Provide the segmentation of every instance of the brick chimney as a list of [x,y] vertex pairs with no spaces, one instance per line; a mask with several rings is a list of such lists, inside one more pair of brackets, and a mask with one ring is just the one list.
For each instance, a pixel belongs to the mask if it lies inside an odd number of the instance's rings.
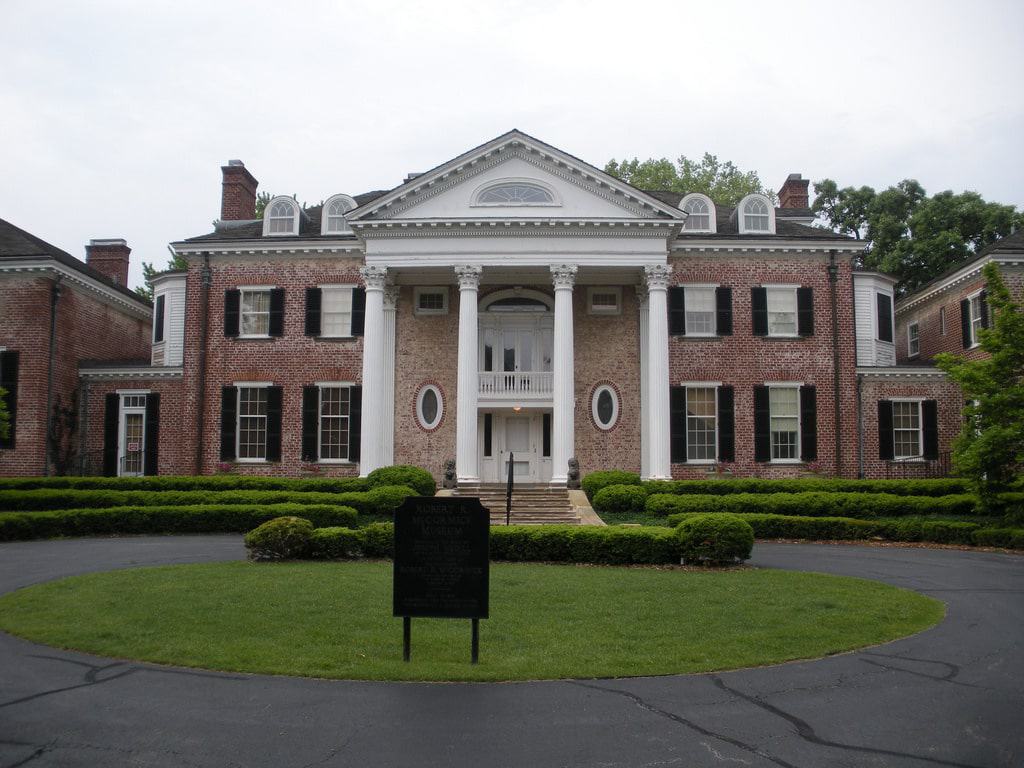
[[251,220],[256,218],[255,206],[258,182],[245,167],[243,161],[236,159],[228,160],[228,165],[221,167],[223,176],[221,220]]
[[108,277],[115,283],[122,286],[127,286],[129,266],[129,258],[131,250],[124,239],[91,239],[86,247],[86,261],[87,265]]
[[809,207],[809,196],[808,192],[809,180],[802,178],[801,174],[797,173],[791,173],[787,178],[779,192],[779,208],[806,209]]

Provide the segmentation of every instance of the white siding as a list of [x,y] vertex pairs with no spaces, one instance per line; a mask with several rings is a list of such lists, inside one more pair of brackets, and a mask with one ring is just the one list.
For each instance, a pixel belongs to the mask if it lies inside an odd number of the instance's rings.
[[877,293],[885,293],[893,300],[893,281],[881,275],[854,273],[855,324],[856,330],[857,365],[875,367],[896,365],[895,344],[878,340],[877,335]]
[[165,316],[164,341],[153,345],[152,364],[173,367],[181,366],[183,361],[185,314],[185,275],[175,275],[160,279],[154,287],[154,299],[159,296],[164,296],[165,305],[164,310]]

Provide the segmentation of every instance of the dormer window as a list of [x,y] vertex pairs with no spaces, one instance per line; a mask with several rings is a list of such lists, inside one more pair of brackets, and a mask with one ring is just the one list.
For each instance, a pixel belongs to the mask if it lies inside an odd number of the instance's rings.
[[738,208],[739,216],[739,234],[775,234],[775,224],[774,209],[766,197],[762,195],[749,195],[742,200]]
[[680,208],[687,216],[682,229],[687,232],[716,232],[716,221],[714,204],[709,198],[702,194],[694,193],[684,197],[680,203]]
[[551,206],[559,204],[552,190],[536,182],[527,180],[505,180],[486,186],[479,190],[475,196],[474,205],[485,206]]
[[357,207],[355,201],[347,195],[334,195],[323,205],[321,235],[340,234],[351,234],[352,231],[347,222],[346,213]]
[[267,205],[264,216],[264,235],[278,236],[283,235],[298,235],[298,205],[296,201],[287,197],[272,199]]

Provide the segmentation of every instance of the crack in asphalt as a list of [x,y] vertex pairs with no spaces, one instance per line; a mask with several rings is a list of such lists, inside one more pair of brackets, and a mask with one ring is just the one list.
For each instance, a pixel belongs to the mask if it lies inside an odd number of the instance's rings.
[[806,721],[759,698],[729,687],[718,675],[711,675],[711,680],[720,690],[729,693],[787,721],[795,727],[798,736],[808,742],[816,745],[834,748],[845,751],[851,751],[895,757],[914,759],[937,765],[953,766],[955,768],[984,768],[984,767],[909,753],[831,741],[818,736],[812,726]]
[[691,729],[702,735],[711,737],[755,755],[783,768],[796,768],[798,767],[770,754],[754,746],[703,727],[677,714],[656,707],[646,701],[642,697],[625,690],[605,687],[578,681],[566,681],[573,685],[606,693],[615,694],[631,700],[640,708],[653,714],[666,718]]
[[[983,686],[959,681],[955,679],[962,671],[959,666],[946,661],[890,654],[866,652],[861,655],[860,661],[888,670],[921,677],[940,682],[946,682],[957,685],[985,690],[991,690]],[[926,673],[873,661],[862,656],[869,656],[943,666],[947,668],[947,673],[943,675],[931,675]]]

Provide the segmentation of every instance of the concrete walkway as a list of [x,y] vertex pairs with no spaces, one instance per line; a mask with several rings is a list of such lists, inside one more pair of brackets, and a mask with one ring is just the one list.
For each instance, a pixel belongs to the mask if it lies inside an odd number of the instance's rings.
[[[988,553],[850,546],[758,544],[754,565],[862,576],[917,590],[947,602],[948,618],[932,630],[879,647],[820,660],[726,673],[675,677],[496,684],[400,684],[345,682],[200,672],[58,651],[0,634],[0,768],[19,766],[296,766],[680,766],[796,766],[802,768],[841,766],[1024,766],[1024,557]],[[71,574],[145,565],[238,559],[244,556],[240,536],[195,536],[26,542],[0,545],[0,592]]]

